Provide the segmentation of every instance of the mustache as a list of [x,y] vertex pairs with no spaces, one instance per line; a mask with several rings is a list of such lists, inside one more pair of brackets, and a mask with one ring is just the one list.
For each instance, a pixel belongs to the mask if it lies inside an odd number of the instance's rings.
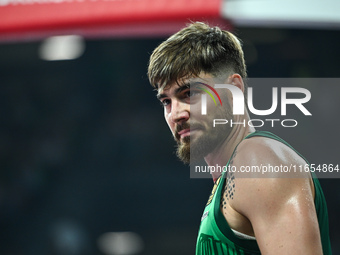
[[190,129],[190,124],[186,122],[182,124],[178,124],[175,129],[176,134],[183,130],[188,129]]
[[175,137],[178,142],[180,139],[180,135],[178,133],[183,130],[188,129],[203,129],[203,126],[199,123],[192,123],[184,122],[186,123],[179,124],[178,123],[176,127],[175,128]]

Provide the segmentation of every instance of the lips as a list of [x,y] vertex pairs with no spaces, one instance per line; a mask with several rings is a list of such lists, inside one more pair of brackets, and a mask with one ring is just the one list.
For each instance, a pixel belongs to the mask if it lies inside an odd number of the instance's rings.
[[196,128],[186,128],[188,129],[184,129],[177,133],[177,136],[179,139],[182,138],[189,136],[194,133],[195,133],[195,131],[199,129]]
[[178,135],[182,138],[190,135],[190,128],[186,129],[184,129],[179,132],[178,131]]
[[202,130],[204,129],[203,126],[198,123],[191,124],[185,123],[186,124],[176,126],[176,128],[175,137],[177,141],[180,141],[182,138],[187,137],[194,133],[195,133],[196,130]]

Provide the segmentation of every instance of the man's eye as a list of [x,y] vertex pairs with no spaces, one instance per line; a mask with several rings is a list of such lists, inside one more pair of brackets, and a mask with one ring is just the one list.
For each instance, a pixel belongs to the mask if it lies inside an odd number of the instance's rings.
[[170,100],[169,99],[165,99],[161,101],[160,102],[162,106],[166,106],[170,104]]
[[202,93],[201,92],[200,90],[192,90],[194,89],[191,90],[186,92],[187,96],[187,97],[191,97],[195,96]]

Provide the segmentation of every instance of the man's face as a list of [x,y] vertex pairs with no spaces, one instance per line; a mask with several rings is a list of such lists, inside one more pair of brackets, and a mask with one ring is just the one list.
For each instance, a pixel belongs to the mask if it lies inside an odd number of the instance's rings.
[[231,119],[232,117],[229,101],[230,99],[227,92],[222,90],[218,91],[223,103],[223,107],[219,105],[215,105],[212,99],[208,95],[207,106],[208,112],[206,116],[201,114],[201,106],[202,94],[206,94],[201,88],[205,87],[201,83],[207,84],[214,87],[214,81],[212,76],[208,74],[202,74],[198,77],[184,80],[177,83],[170,84],[166,88],[158,90],[158,97],[164,108],[164,113],[165,119],[170,129],[177,144],[177,155],[183,162],[188,163],[200,160],[207,155],[212,152],[227,138],[231,130],[230,126],[226,125],[218,125],[213,128],[213,119]]

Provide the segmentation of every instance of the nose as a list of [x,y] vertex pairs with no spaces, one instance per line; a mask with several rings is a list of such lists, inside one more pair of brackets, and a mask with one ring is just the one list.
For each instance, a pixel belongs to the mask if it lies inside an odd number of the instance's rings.
[[190,105],[184,102],[182,102],[179,100],[173,100],[171,106],[170,121],[174,123],[179,124],[188,120],[190,115]]

